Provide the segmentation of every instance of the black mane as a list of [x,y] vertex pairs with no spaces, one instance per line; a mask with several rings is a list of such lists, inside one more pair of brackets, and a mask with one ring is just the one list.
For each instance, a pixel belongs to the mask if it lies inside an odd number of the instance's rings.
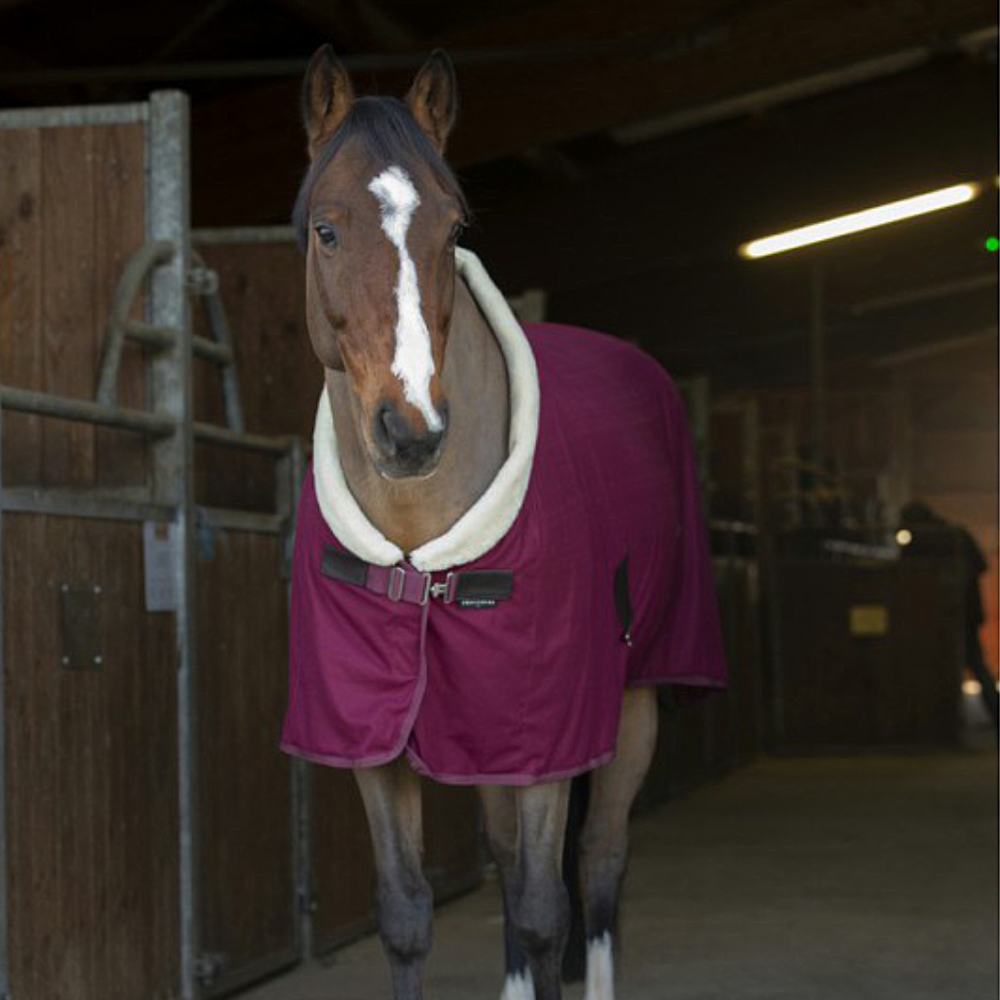
[[416,163],[425,163],[442,189],[459,203],[464,212],[468,214],[467,202],[455,175],[417,123],[403,102],[393,97],[363,97],[354,101],[346,117],[307,172],[297,195],[293,210],[292,221],[299,246],[304,252],[307,246],[309,223],[309,207],[313,188],[319,176],[334,158],[347,140],[358,137],[366,150],[379,164],[389,165],[396,164],[412,173]]

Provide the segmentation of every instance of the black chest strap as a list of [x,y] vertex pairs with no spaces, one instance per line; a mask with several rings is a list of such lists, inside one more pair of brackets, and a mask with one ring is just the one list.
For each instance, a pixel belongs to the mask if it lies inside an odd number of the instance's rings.
[[342,552],[331,546],[324,546],[319,571],[327,577],[388,597],[392,601],[426,605],[432,598],[464,608],[488,608],[513,597],[514,575],[512,571],[486,570],[449,571],[436,581],[432,573],[420,571],[405,563],[389,567],[371,564],[350,553]]

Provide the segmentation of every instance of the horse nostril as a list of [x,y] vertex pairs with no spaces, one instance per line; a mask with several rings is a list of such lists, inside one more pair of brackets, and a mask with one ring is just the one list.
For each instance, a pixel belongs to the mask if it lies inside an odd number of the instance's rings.
[[418,437],[413,437],[405,441],[397,442],[396,458],[405,465],[419,467],[428,461],[435,453],[443,435],[439,432],[429,432]]
[[396,450],[396,436],[394,432],[393,409],[386,403],[377,409],[373,425],[373,430],[376,443],[390,456],[394,455]]
[[438,431],[426,430],[419,434],[400,412],[392,404],[388,403],[379,407],[375,414],[373,432],[376,443],[386,456],[405,466],[419,467],[425,464],[436,452],[444,436],[444,428]]

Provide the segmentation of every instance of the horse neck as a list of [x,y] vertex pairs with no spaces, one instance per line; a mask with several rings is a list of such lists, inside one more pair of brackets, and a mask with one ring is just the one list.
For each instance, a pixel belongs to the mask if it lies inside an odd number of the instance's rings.
[[406,553],[445,533],[478,499],[494,479],[508,453],[509,395],[505,362],[498,343],[461,279],[456,281],[456,296],[442,381],[449,406],[449,428],[441,460],[436,473],[424,480],[386,480],[379,476],[369,461],[352,412],[351,390],[346,375],[331,370],[326,373],[342,467],[351,492],[369,521]]

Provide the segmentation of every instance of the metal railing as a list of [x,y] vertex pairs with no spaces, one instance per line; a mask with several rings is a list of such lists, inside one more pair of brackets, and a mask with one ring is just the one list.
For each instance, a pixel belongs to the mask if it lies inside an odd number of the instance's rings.
[[[123,348],[128,339],[156,353],[179,350],[185,339],[178,329],[131,318],[146,280],[155,269],[172,261],[177,251],[172,242],[148,241],[127,261],[112,299],[94,401],[12,386],[0,386],[0,405],[6,410],[107,427],[159,439],[176,434],[180,423],[169,414],[117,406],[117,385]],[[187,283],[191,292],[202,298],[216,339],[196,336],[188,337],[192,353],[221,365],[228,426],[191,420],[190,434],[198,442],[268,455],[280,459],[279,480],[291,470],[290,451],[301,444],[292,437],[245,432],[235,373],[235,360],[216,276],[196,254],[192,256],[195,278]],[[74,490],[37,486],[19,486],[3,490],[3,510],[129,520],[170,519],[174,505],[158,501],[149,489],[126,487],[111,489]],[[272,513],[226,508],[199,508],[213,526],[277,534],[287,529],[287,522],[293,513],[281,499],[291,494],[282,482],[276,492],[276,510]]]

